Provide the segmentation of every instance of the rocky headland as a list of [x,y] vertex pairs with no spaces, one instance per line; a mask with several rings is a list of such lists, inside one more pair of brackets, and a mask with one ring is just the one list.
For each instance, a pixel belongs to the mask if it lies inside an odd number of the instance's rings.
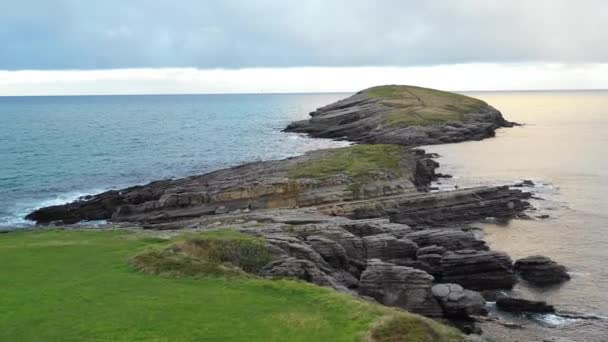
[[[496,291],[512,288],[520,277],[536,284],[554,283],[567,280],[565,268],[548,259],[537,256],[519,261],[515,265],[507,254],[490,249],[469,224],[488,218],[508,219],[525,216],[531,194],[516,186],[494,186],[436,191],[431,190],[431,181],[444,176],[434,172],[438,166],[433,157],[414,146],[482,139],[494,136],[496,129],[514,125],[502,117],[501,113],[482,101],[461,95],[411,86],[382,86],[368,89],[311,113],[311,119],[290,124],[286,131],[306,133],[314,137],[341,139],[362,143],[342,148],[314,151],[301,156],[282,160],[257,162],[181,179],[163,180],[86,197],[72,203],[39,209],[26,217],[43,225],[62,225],[94,220],[106,220],[118,227],[138,227],[170,235],[185,231],[204,231],[228,228],[264,239],[272,256],[268,263],[253,272],[263,277],[293,277],[431,317],[470,322],[460,327],[469,332],[477,331],[471,322],[486,313],[486,298],[496,298]],[[511,311],[545,307],[540,303],[501,299],[501,305]],[[183,253],[180,248],[172,248],[167,253]]]

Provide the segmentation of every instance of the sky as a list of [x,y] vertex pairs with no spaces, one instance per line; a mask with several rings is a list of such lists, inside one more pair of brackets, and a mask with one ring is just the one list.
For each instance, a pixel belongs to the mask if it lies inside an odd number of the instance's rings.
[[228,0],[222,1],[180,0],[111,0],[97,1],[65,0],[6,0],[0,13],[0,95],[152,93],[280,92],[350,91],[383,83],[413,84],[451,90],[576,89],[608,88],[608,30],[604,29],[608,11],[608,0],[430,0],[425,1],[391,0]]

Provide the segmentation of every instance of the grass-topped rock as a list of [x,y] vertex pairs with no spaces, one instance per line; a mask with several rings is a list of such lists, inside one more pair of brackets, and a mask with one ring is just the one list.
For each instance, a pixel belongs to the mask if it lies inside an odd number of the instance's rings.
[[285,130],[290,131],[307,133],[315,137],[332,138],[371,143],[389,143],[405,145],[422,145],[477,140],[493,136],[496,129],[500,127],[508,127],[513,125],[502,117],[501,113],[481,100],[454,93],[413,86],[387,85],[365,89],[348,98],[318,109],[310,114],[312,119],[292,123]]
[[[42,223],[62,222],[67,224],[85,220],[103,220],[137,222],[145,222],[146,226],[199,217],[245,210],[250,211],[258,209],[307,207],[337,202],[396,195],[423,189],[430,184],[436,164],[421,151],[395,145],[368,144],[313,151],[297,157],[279,160],[250,163],[201,175],[172,180],[163,180],[119,190],[112,190],[67,204],[42,208],[28,215],[29,219]],[[171,227],[181,228],[179,224]]]
[[197,233],[188,234],[181,236],[169,246],[162,248],[157,247],[143,252],[131,258],[131,264],[140,271],[151,274],[175,276],[227,276],[255,274],[264,266],[273,260],[273,256],[269,249],[265,240],[228,229],[223,229]]

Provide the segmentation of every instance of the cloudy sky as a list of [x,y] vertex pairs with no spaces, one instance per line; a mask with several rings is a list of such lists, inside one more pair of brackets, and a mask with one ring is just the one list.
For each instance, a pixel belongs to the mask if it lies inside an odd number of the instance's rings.
[[379,83],[419,84],[453,90],[608,88],[608,32],[605,28],[608,2],[601,0],[452,0],[421,1],[389,0],[237,0],[215,1],[185,0],[107,0],[101,1],[59,0],[6,0],[0,12],[0,95],[83,93],[143,93],[305,91],[349,91]]

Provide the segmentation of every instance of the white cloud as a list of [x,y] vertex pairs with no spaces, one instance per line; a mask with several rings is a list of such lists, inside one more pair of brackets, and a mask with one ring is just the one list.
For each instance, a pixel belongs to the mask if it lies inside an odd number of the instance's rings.
[[0,95],[62,95],[117,94],[231,93],[287,92],[351,92],[379,84],[409,84],[448,90],[522,90],[545,89],[608,89],[608,64],[571,64],[537,63],[504,64],[474,63],[418,67],[305,67],[283,68],[215,69],[176,68],[51,71],[0,71]]

